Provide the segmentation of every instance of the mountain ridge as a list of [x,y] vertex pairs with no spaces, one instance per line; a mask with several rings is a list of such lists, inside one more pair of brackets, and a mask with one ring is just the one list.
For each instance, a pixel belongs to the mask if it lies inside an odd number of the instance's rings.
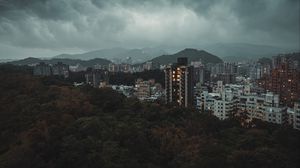
[[[175,63],[178,57],[187,57],[189,62],[194,61],[199,61],[201,60],[203,64],[210,63],[222,63],[223,61],[222,59],[218,57],[203,50],[199,50],[191,48],[186,48],[174,54],[168,55],[161,55],[152,59],[147,61],[152,61],[162,65],[163,64],[168,64]],[[87,60],[78,59],[74,58],[59,58],[55,57],[50,59],[43,59],[31,57],[29,57],[24,59],[13,61],[8,62],[8,63],[16,65],[31,65],[36,64],[40,62],[44,62],[50,64],[54,64],[58,62],[61,62],[70,65],[75,65],[79,64],[83,66],[93,66],[98,64],[99,65],[107,65],[112,62],[112,61],[102,58],[95,58]],[[61,54],[61,56],[74,56],[71,54]]]
[[155,57],[163,54],[167,54],[164,50],[155,48],[151,48],[133,49],[116,48],[113,48],[109,49],[103,49],[91,51],[79,54],[62,54],[54,56],[53,58],[63,58],[76,59],[87,60],[95,58],[101,58],[110,60],[114,62],[120,62],[124,61],[128,58],[131,58],[134,63],[144,62],[150,58],[154,58]]
[[187,57],[189,63],[192,61],[200,61],[205,64],[210,63],[222,63],[223,61],[222,59],[217,56],[207,52],[205,50],[201,50],[190,48],[185,48],[185,49],[178,52],[174,54],[168,55],[162,55],[150,60],[150,61],[163,65],[174,63],[175,63],[178,57]]
[[274,46],[266,45],[261,45],[246,43],[214,43],[216,44],[211,44],[201,47],[203,48],[207,51],[213,54],[217,55],[221,58],[226,61],[237,61],[254,60],[258,60],[259,58],[276,56],[277,55],[281,53],[288,53],[293,52],[296,50],[294,49],[288,49]]
[[88,60],[73,59],[61,58],[43,59],[36,58],[32,57],[29,57],[27,58],[15,61],[7,62],[7,63],[15,65],[30,65],[36,64],[42,62],[44,62],[50,64],[54,64],[58,62],[61,62],[65,64],[71,65],[71,66],[79,64],[83,66],[90,67],[90,66],[99,65],[107,65],[112,62],[111,61],[104,59],[100,58],[96,58]]

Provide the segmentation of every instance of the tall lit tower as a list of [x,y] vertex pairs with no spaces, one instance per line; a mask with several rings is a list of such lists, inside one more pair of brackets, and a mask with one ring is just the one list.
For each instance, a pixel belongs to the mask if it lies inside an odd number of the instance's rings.
[[172,103],[176,104],[180,106],[188,107],[193,105],[193,68],[192,66],[188,66],[188,61],[186,57],[182,57],[177,59],[177,63],[167,66],[165,70],[165,79],[166,99],[166,103]]

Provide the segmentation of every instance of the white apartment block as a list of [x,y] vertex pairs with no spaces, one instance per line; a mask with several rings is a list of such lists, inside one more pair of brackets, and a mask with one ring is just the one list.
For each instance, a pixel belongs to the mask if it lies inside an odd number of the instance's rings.
[[265,107],[264,114],[263,112],[264,116],[264,121],[271,123],[278,124],[283,124],[284,122],[284,117],[286,110],[286,108],[272,107]]
[[241,95],[239,98],[238,110],[240,113],[243,112],[247,112],[250,120],[255,119],[257,119],[269,122],[278,124],[282,124],[284,121],[284,115],[286,111],[286,107],[279,107],[279,95],[276,95],[270,92],[269,93],[260,95],[255,94]]
[[213,115],[214,115],[221,120],[224,120],[230,117],[228,116],[233,113],[236,109],[237,105],[237,99],[226,100],[222,100],[222,99],[220,100],[216,100],[214,103],[214,108]]
[[223,120],[229,118],[229,115],[236,110],[237,101],[236,97],[233,96],[233,92],[230,90],[224,90],[220,93],[208,93],[207,91],[203,91],[200,97],[197,97],[196,100],[197,108],[202,110],[205,111],[210,111],[210,112],[221,120]]
[[238,106],[238,112],[242,113],[243,112],[247,112],[250,120],[255,119],[265,120],[264,119],[264,112],[263,114],[264,108],[264,98],[263,96],[259,96],[255,94],[249,94],[247,95],[242,95],[239,97]]
[[196,108],[201,110],[204,111],[214,111],[214,102],[215,100],[220,98],[222,96],[218,93],[209,93],[208,91],[204,91],[202,92],[200,97],[196,97]]
[[300,129],[300,102],[296,103],[294,108],[281,107],[279,104],[279,95],[275,94],[271,92],[264,94],[251,93],[249,86],[235,85],[228,85],[222,86],[222,83],[218,83],[218,84],[214,90],[218,93],[208,93],[208,91],[203,91],[200,96],[196,97],[196,107],[202,111],[211,111],[213,115],[217,117],[221,120],[227,119],[233,111],[238,113],[236,114],[246,113],[250,121],[256,119],[276,124],[282,124],[286,123],[292,125],[296,129]]
[[288,119],[288,123],[293,126],[294,129],[300,130],[300,101],[299,101],[294,104],[294,108],[289,108],[287,111]]
[[300,130],[300,101],[299,101],[295,103],[294,108],[295,113],[294,118],[294,128]]

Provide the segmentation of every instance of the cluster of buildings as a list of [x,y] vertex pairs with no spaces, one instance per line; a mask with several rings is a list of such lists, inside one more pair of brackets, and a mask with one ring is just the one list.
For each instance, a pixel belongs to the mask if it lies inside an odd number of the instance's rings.
[[69,66],[69,70],[73,72],[78,72],[85,71],[89,68],[97,69],[106,70],[111,73],[116,73],[120,72],[125,73],[129,73],[142,72],[148,70],[160,69],[161,68],[159,64],[155,62],[151,61],[148,61],[144,63],[136,64],[132,64],[132,62],[131,57],[127,57],[125,61],[124,62],[120,62],[118,61],[110,63],[106,65],[98,64],[96,64],[90,67],[84,66],[79,63],[78,63],[75,65],[71,65]]
[[108,85],[109,79],[109,75],[108,71],[100,69],[98,69],[88,68],[85,73],[85,79],[86,79],[85,83],[90,85],[96,88],[102,87],[106,85],[107,83]]
[[123,63],[121,64],[110,63],[108,66],[108,71],[111,72],[115,73],[116,72],[120,72],[129,73],[133,71],[132,65],[130,64]]
[[109,87],[114,90],[121,94],[122,94],[127,97],[130,98],[128,97],[133,97],[134,93],[134,86],[120,85],[108,85],[105,87]]
[[250,79],[255,80],[257,80],[270,75],[272,69],[272,65],[267,63],[263,64],[261,63],[257,63],[253,62],[255,63],[249,65],[249,72],[248,72]]
[[164,90],[161,85],[162,84],[156,83],[154,79],[146,80],[141,79],[137,79],[134,86],[120,85],[109,85],[108,82],[104,81],[100,81],[99,84],[98,88],[110,88],[126,96],[127,97],[135,97],[141,101],[153,102],[162,98],[164,91]]
[[228,83],[234,83],[236,82],[235,79],[239,74],[238,64],[234,63],[220,63],[216,64],[207,64],[206,68],[209,73],[210,81],[215,82],[220,81],[220,80],[227,84]]
[[159,64],[155,63],[151,61],[149,61],[142,64],[137,64],[133,65],[128,63],[119,63],[121,64],[114,63],[110,63],[108,66],[108,71],[114,73],[119,72],[130,73],[141,72],[147,70],[151,70],[158,69],[160,68]]
[[300,129],[300,113],[299,102],[294,102],[293,106],[289,107],[280,103],[280,98],[279,94],[275,94],[272,92],[268,92],[264,93],[254,92],[251,85],[245,85],[229,84],[223,85],[222,81],[219,81],[217,86],[213,90],[213,92],[208,92],[204,87],[202,92],[199,96],[195,96],[196,102],[196,108],[204,112],[209,112],[211,113],[221,120],[228,119],[230,115],[241,116],[247,116],[247,123],[255,119],[260,120],[276,124],[286,124],[291,125],[295,128]]
[[[177,59],[177,63],[161,66],[150,61],[143,64],[133,66],[129,63],[116,64],[112,63],[107,66],[100,65],[96,67],[85,69],[85,83],[96,88],[101,88],[108,87],[121,93],[128,97],[135,97],[142,101],[155,101],[164,98],[166,103],[186,107],[194,107],[203,112],[208,112],[214,115],[221,120],[226,119],[233,115],[238,116],[246,116],[248,123],[255,119],[277,124],[285,124],[292,125],[295,129],[300,129],[300,65],[298,61],[289,55],[279,55],[268,61],[244,63],[230,63],[202,64],[201,60],[189,62],[187,58],[183,57]],[[160,69],[163,67],[165,74],[165,86],[164,88],[153,80],[149,80],[137,79],[134,86],[114,85],[109,85],[109,74],[119,72],[131,73],[155,69]],[[52,65],[41,62],[34,66],[34,75],[48,76],[55,75],[69,77],[69,66],[60,62]]]
[[285,55],[273,58],[273,65],[263,64],[257,64],[250,66],[248,76],[241,75],[240,65],[233,63],[225,63],[204,65],[199,62],[191,62],[189,65],[187,58],[178,58],[177,63],[165,67],[165,103],[188,107],[194,106],[202,112],[209,112],[221,120],[228,119],[231,115],[240,116],[247,116],[247,123],[255,119],[277,124],[286,124],[291,125],[296,129],[300,129],[300,111],[299,107],[300,93],[300,77],[299,64]]
[[51,64],[47,64],[43,62],[40,63],[34,66],[33,70],[33,74],[37,76],[49,76],[53,75],[58,76],[62,76],[66,78],[70,77],[69,76],[69,66],[60,62],[57,63],[52,65]]
[[162,84],[156,83],[153,79],[149,80],[145,80],[139,79],[135,82],[137,83],[133,86],[121,85],[115,85],[107,86],[120,93],[126,96],[127,97],[135,97],[141,101],[147,102],[151,102],[159,100],[162,98],[164,90],[163,89],[161,85]]
[[126,96],[127,97],[135,97],[142,101],[154,101],[160,99],[163,95],[164,91],[162,86],[158,83],[156,83],[154,79],[146,80],[141,79],[137,79],[134,86],[120,85],[110,85],[109,82],[109,71],[101,69],[94,69],[90,68],[86,70],[85,77],[86,81],[85,83],[92,86],[96,88],[111,88],[116,91]]
[[154,79],[146,80],[141,79],[137,79],[135,85],[134,90],[134,94],[139,100],[144,101],[154,101],[159,99],[162,97],[164,90],[161,85],[162,84],[156,83]]
[[[95,65],[91,68],[97,69],[106,70],[111,73],[119,73],[117,72],[129,73],[142,72],[148,70],[160,69],[160,65],[157,63],[150,61],[149,61],[142,64],[137,64],[133,65],[127,62],[121,63],[111,63],[107,65]],[[75,64],[77,65],[70,66],[70,71],[76,72],[85,71],[89,68],[87,67],[85,67],[79,64]]]
[[271,91],[275,93],[280,95],[280,101],[284,104],[289,105],[287,106],[292,106],[294,102],[300,99],[300,74],[298,62],[285,56],[278,56],[273,58],[273,67],[271,71],[270,70],[270,75],[266,75],[259,79],[258,81],[258,85],[266,90]]

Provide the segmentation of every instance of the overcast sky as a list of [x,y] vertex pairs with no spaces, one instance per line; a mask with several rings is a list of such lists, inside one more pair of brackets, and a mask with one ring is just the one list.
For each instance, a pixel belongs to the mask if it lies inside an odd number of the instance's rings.
[[115,47],[136,48],[164,46],[194,46],[212,43],[246,43],[270,45],[286,48],[299,48],[300,10],[299,0],[143,0],[21,0],[0,0],[0,58],[18,58],[31,56],[38,57],[52,56],[63,52],[68,53],[74,53],[98,49]]

